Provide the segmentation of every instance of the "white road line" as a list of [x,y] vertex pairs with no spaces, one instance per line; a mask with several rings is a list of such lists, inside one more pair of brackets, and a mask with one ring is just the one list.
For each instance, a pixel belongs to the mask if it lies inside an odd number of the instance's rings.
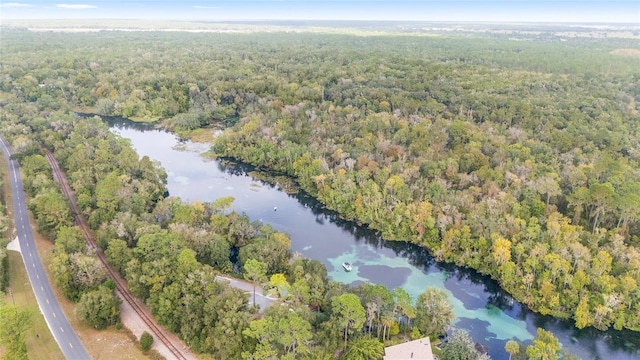
[[41,290],[44,291],[43,285],[42,287],[41,285]]
[[46,301],[48,305],[49,303],[49,299],[47,297]]
[[55,312],[52,313],[54,317],[57,317]]
[[73,347],[72,343],[69,343],[69,345],[72,349]]
[[60,328],[61,332],[64,332],[64,330],[61,326]]

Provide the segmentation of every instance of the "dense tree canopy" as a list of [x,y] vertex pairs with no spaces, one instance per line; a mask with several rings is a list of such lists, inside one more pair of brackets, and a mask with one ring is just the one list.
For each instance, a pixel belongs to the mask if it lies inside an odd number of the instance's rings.
[[17,306],[8,304],[4,298],[4,293],[0,293],[0,326],[0,346],[3,350],[0,358],[10,360],[8,359],[24,360],[28,359],[27,352],[27,345],[25,341],[25,332],[32,326],[30,314],[27,312],[19,310]]
[[[232,198],[210,203],[184,204],[180,199],[166,198],[166,172],[147,157],[139,158],[127,140],[111,133],[99,117],[79,117],[74,110],[144,119],[162,119],[161,125],[184,135],[196,134],[203,128],[224,128],[213,144],[213,151],[291,176],[305,190],[341,216],[380,231],[385,239],[409,241],[429,249],[437,259],[476,269],[495,278],[514,297],[540,313],[576,320],[576,326],[640,330],[640,205],[640,188],[637,117],[640,101],[637,59],[617,56],[611,51],[635,46],[625,39],[573,39],[564,42],[542,36],[539,41],[512,41],[505,37],[455,36],[388,36],[366,37],[331,34],[212,34],[109,32],[64,35],[3,29],[0,89],[2,132],[7,136],[22,163],[38,230],[59,242],[51,267],[58,285],[75,301],[99,287],[104,280],[91,255],[77,245],[68,204],[52,179],[39,144],[53,151],[65,170],[82,213],[86,216],[109,260],[125,276],[133,293],[147,302],[159,321],[180,335],[194,351],[211,353],[220,358],[238,358],[259,350],[277,356],[296,354],[343,354],[345,341],[369,344],[360,336],[373,336],[384,342],[400,330],[439,335],[451,320],[446,300],[431,291],[414,305],[403,292],[369,284],[352,289],[328,281],[321,263],[290,257],[288,236],[228,210]],[[264,263],[264,276],[279,274],[277,283],[288,288],[287,300],[294,306],[305,305],[319,314],[313,317],[299,316],[310,324],[315,342],[305,339],[272,339],[274,325],[307,327],[303,321],[282,316],[260,321],[243,294],[215,280],[216,271],[250,270],[255,263]],[[446,315],[433,328],[428,316],[433,308]],[[264,281],[251,270],[237,275]],[[346,347],[346,354],[360,354],[355,345]],[[237,254],[238,263],[232,264],[230,254]]]
[[97,289],[83,294],[78,303],[76,310],[78,317],[96,329],[103,329],[111,325],[118,323],[120,319],[120,299],[114,294],[114,290],[106,286],[101,286]]

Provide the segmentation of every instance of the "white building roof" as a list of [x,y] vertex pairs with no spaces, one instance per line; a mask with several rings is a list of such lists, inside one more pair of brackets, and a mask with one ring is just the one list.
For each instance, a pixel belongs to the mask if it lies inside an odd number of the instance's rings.
[[424,338],[388,347],[385,348],[385,355],[382,359],[387,360],[434,360],[429,337]]

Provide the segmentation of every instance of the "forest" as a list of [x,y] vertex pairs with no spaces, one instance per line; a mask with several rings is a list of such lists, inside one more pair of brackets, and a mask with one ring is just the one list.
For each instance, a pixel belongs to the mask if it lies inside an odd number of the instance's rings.
[[[621,56],[616,50],[634,48],[633,41],[621,39],[589,39],[523,41],[475,36],[363,36],[303,33],[206,34],[102,32],[93,34],[36,33],[4,29],[1,79],[2,129],[20,158],[39,230],[56,242],[56,261],[51,270],[67,296],[87,306],[97,303],[88,294],[111,296],[85,248],[60,192],[56,188],[39,145],[52,149],[67,173],[79,203],[113,265],[126,277],[133,292],[148,304],[160,322],[179,334],[194,350],[224,357],[260,358],[358,356],[358,349],[375,349],[393,334],[441,335],[451,319],[450,308],[432,288],[410,306],[401,290],[366,285],[353,289],[328,281],[320,263],[290,257],[288,236],[228,210],[232,199],[189,204],[164,196],[166,173],[148,158],[139,159],[126,140],[114,137],[99,119],[79,118],[76,111],[155,122],[185,137],[223,129],[212,142],[212,152],[290,176],[307,192],[343,217],[379,231],[385,239],[409,241],[427,248],[437,259],[472,268],[497,280],[506,291],[535,311],[560,318],[572,318],[578,328],[640,330],[640,181],[637,119],[640,108],[640,74],[636,57]],[[229,249],[238,250],[238,264],[247,278],[269,283],[279,292],[284,285],[292,313],[270,309],[261,320],[238,292],[212,280],[216,271],[233,272]],[[280,339],[281,325],[306,338]],[[542,359],[524,349],[517,354]],[[110,325],[115,320],[107,315],[101,324]],[[433,305],[443,311],[424,310]]]

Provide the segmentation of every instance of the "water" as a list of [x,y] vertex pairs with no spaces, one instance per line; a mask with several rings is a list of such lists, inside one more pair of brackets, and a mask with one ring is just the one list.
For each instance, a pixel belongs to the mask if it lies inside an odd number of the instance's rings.
[[[130,140],[140,156],[146,155],[161,162],[168,175],[168,188],[170,195],[179,197],[186,201],[211,201],[224,196],[234,196],[233,209],[240,213],[244,212],[253,220],[260,220],[291,236],[292,250],[306,257],[319,260],[325,264],[332,279],[349,284],[356,284],[367,281],[393,288],[402,287],[415,298],[429,286],[448,291],[457,318],[455,326],[469,331],[474,340],[488,346],[492,359],[509,359],[504,347],[507,340],[513,339],[530,344],[539,326],[553,332],[563,346],[584,359],[640,359],[640,337],[637,333],[616,331],[600,332],[593,329],[577,330],[571,321],[562,321],[533,313],[502,291],[496,282],[469,269],[435,262],[426,250],[404,242],[383,242],[378,234],[342,219],[305,194],[288,195],[277,186],[264,183],[247,175],[253,167],[203,159],[200,154],[210,149],[208,145],[178,140],[174,135],[145,125],[135,124],[122,119],[108,119],[113,131]],[[345,272],[341,265],[345,260],[353,265],[352,272]]]

